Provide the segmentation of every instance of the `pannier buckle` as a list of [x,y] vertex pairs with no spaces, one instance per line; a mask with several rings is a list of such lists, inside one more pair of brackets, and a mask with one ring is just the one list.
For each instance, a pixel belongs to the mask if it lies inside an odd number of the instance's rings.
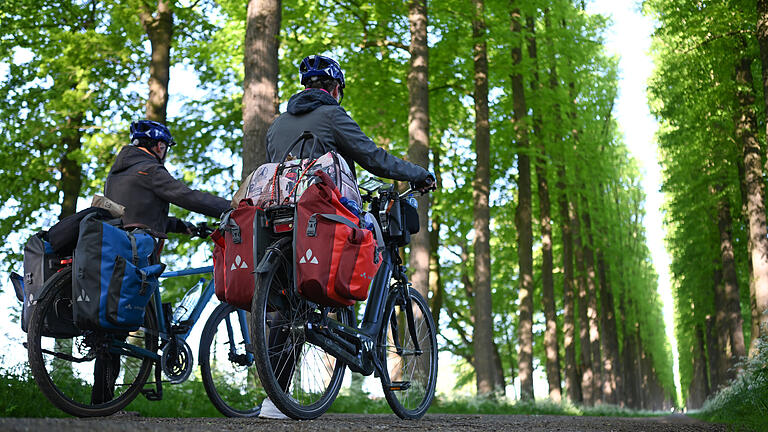
[[241,238],[241,232],[239,226],[235,225],[231,227],[231,230],[233,241],[236,245],[237,244],[241,243],[242,239]]
[[309,237],[315,237],[316,235],[316,227],[317,223],[316,214],[313,214],[309,219],[307,225],[306,235]]

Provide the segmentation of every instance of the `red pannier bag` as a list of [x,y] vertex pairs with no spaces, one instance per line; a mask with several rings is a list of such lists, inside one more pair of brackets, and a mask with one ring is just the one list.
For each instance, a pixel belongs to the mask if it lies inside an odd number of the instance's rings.
[[220,226],[211,236],[215,244],[213,253],[215,293],[218,299],[241,309],[250,310],[252,298],[255,290],[255,268],[257,264],[254,245],[255,241],[255,224],[260,220],[257,216],[262,210],[252,205],[252,201],[248,199],[240,202],[238,207],[224,215]]
[[296,207],[296,222],[294,232],[294,254],[296,287],[299,293],[310,300],[319,304],[329,306],[352,306],[356,301],[367,299],[370,284],[381,264],[381,255],[372,231],[358,227],[359,219],[340,202],[340,192],[328,175],[322,171],[316,171],[319,182],[308,187],[299,200]]

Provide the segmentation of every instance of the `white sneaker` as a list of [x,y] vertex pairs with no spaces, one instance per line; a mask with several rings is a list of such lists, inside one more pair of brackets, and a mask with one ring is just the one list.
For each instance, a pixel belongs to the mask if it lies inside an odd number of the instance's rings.
[[260,413],[258,417],[261,418],[286,420],[290,418],[287,416],[278,409],[268,397],[262,403]]

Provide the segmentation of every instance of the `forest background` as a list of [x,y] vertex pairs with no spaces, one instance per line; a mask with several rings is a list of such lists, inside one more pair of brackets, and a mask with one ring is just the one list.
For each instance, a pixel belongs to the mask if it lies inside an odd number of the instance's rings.
[[[298,87],[296,61],[313,52],[336,56],[348,74],[343,106],[378,145],[434,171],[440,187],[437,193],[420,199],[422,229],[409,250],[413,284],[428,297],[440,329],[440,348],[458,361],[456,387],[471,384],[477,395],[499,398],[516,382],[515,398],[567,400],[583,405],[610,404],[646,409],[666,409],[684,404],[696,408],[734,378],[751,345],[753,358],[759,357],[760,311],[768,294],[760,249],[766,242],[761,143],[766,139],[756,19],[759,2],[645,1],[643,10],[657,21],[653,52],[657,68],[649,87],[651,106],[662,127],[658,135],[667,197],[666,216],[680,357],[680,397],[675,386],[672,349],[664,328],[658,282],[644,228],[645,202],[638,165],[628,152],[614,112],[618,88],[618,58],[605,53],[606,16],[587,12],[586,2],[557,0],[517,1],[482,0],[410,1],[301,0],[219,1],[38,1],[10,0],[0,9],[0,61],[9,68],[0,85],[0,133],[7,144],[0,162],[0,233],[9,240],[1,246],[6,271],[18,266],[24,236],[86,206],[87,198],[100,191],[116,151],[125,144],[128,122],[144,117],[168,123],[178,143],[168,159],[173,172],[196,187],[229,197],[242,177],[264,161],[263,139],[267,126]],[[175,238],[168,264],[180,268],[209,252],[205,242]],[[199,79],[199,87],[169,102],[175,70],[187,70]],[[534,369],[546,376],[546,394],[533,394]],[[169,294],[182,293],[181,285],[168,287]],[[173,208],[175,216],[189,217],[182,209]]]

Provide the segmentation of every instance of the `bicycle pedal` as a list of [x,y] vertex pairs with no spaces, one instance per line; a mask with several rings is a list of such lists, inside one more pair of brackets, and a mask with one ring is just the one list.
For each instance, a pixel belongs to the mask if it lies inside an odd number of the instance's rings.
[[162,400],[162,393],[158,393],[155,389],[144,389],[140,392],[144,395],[147,400],[152,401],[158,401]]
[[389,389],[391,391],[404,391],[410,389],[411,385],[410,381],[393,381],[390,386]]

